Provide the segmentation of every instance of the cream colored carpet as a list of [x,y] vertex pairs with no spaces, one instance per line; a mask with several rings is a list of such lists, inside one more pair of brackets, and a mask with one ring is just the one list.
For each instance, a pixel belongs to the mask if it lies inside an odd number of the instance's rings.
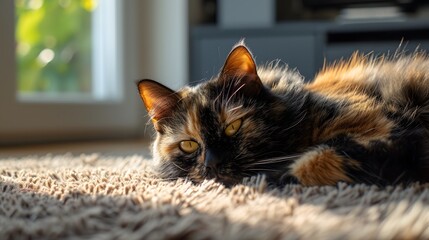
[[134,156],[122,158],[116,157],[101,157],[97,155],[81,156],[62,155],[37,158],[28,157],[21,159],[0,159],[0,239],[283,239],[389,239],[416,238],[429,239],[429,185],[418,185],[382,189],[364,185],[352,186],[341,184],[335,187],[319,187],[307,188],[291,184],[283,189],[267,189],[263,179],[253,179],[244,184],[229,189],[211,181],[207,181],[200,185],[194,185],[183,180],[172,182],[163,181],[156,177],[150,169],[150,161]]

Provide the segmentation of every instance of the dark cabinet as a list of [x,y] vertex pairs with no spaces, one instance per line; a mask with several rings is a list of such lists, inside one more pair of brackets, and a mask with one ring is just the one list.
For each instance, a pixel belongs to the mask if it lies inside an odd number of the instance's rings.
[[347,59],[355,50],[366,54],[371,53],[377,56],[383,54],[394,55],[397,50],[405,50],[405,53],[411,53],[417,49],[429,50],[429,21],[408,21],[406,22],[353,23],[320,22],[292,23],[278,25],[271,28],[239,29],[223,29],[213,26],[199,27],[192,29],[190,46],[191,52],[190,71],[191,83],[207,80],[218,73],[231,49],[240,39],[244,38],[247,45],[251,50],[258,64],[265,64],[273,61],[280,60],[282,64],[287,64],[289,68],[296,69],[304,76],[306,80],[311,80],[324,64],[328,64],[340,59]]

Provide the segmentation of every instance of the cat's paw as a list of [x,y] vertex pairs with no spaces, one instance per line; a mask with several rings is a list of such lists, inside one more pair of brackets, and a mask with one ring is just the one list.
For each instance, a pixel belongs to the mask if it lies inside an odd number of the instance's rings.
[[293,163],[290,167],[289,174],[297,179],[299,183],[307,186],[322,185],[334,185],[338,182],[352,182],[346,171],[346,159],[340,155],[332,148],[326,145],[323,145],[306,152]]

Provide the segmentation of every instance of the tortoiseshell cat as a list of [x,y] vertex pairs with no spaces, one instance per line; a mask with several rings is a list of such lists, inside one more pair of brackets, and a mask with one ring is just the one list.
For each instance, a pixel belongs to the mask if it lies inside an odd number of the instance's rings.
[[194,87],[186,87],[176,92],[152,80],[143,80],[138,83],[139,92],[150,115],[157,134],[153,147],[154,158],[158,161],[160,173],[166,178],[172,179],[184,177],[197,183],[212,178],[227,185],[239,184],[243,178],[263,173],[270,184],[279,185],[295,182],[305,185],[331,185],[341,181],[351,183],[364,183],[382,185],[429,180],[429,60],[423,52],[405,56],[376,59],[354,54],[351,59],[323,69],[311,83],[305,83],[300,75],[276,64],[265,66],[256,66],[251,53],[242,42],[233,48],[218,76]]

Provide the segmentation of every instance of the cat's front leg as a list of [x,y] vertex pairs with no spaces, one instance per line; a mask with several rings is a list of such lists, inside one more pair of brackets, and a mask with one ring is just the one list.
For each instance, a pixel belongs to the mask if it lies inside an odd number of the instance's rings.
[[321,185],[334,185],[338,182],[353,182],[352,178],[348,175],[348,171],[352,168],[358,168],[359,164],[356,160],[350,159],[347,155],[338,153],[334,147],[327,145],[320,145],[304,153],[291,164],[289,168],[288,175],[294,177],[300,184],[308,186]]

